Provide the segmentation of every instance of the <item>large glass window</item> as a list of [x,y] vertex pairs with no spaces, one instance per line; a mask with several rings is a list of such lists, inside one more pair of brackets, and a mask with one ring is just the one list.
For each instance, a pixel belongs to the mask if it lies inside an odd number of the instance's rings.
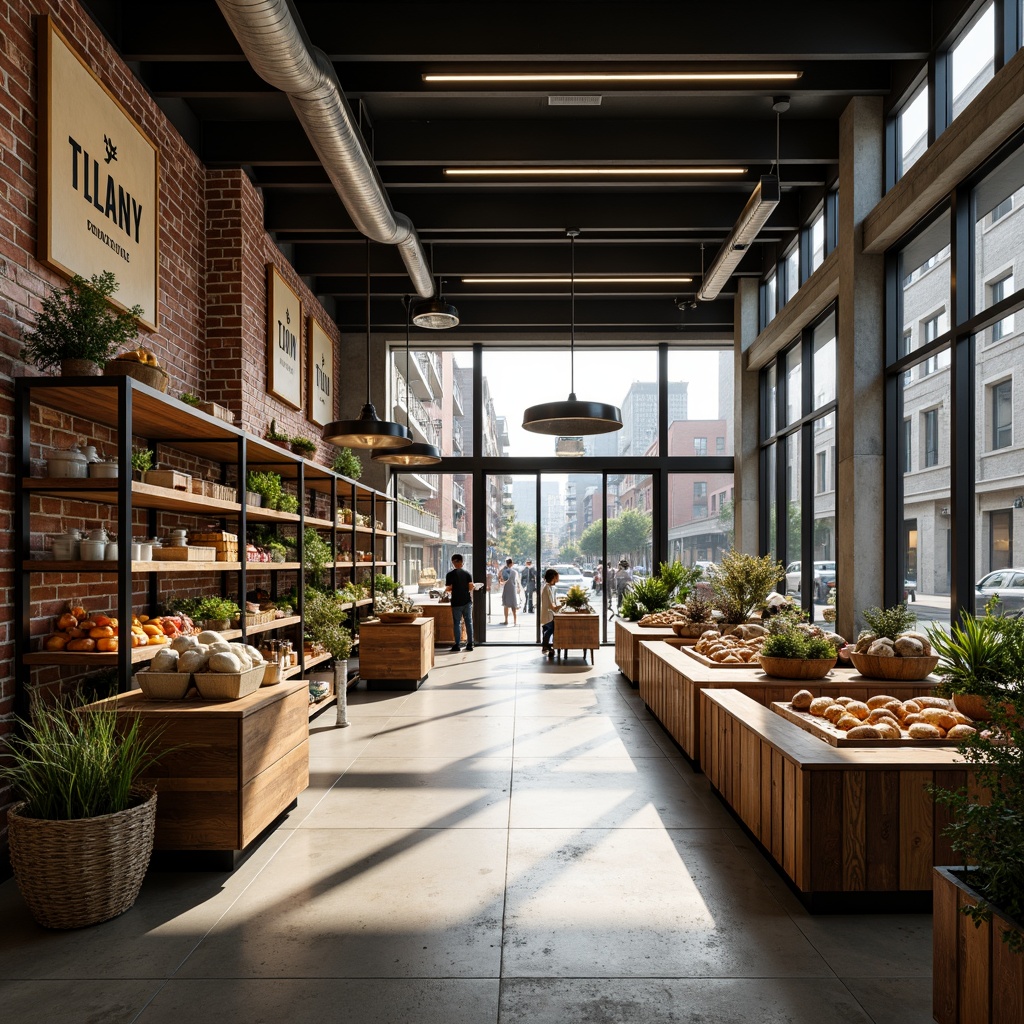
[[768,325],[775,317],[777,309],[777,273],[774,269],[766,278],[763,287],[763,299],[762,328]]
[[897,180],[917,161],[927,148],[928,142],[928,117],[929,87],[925,82],[897,116],[898,147],[897,162]]
[[670,349],[668,356],[669,398],[668,421],[669,425],[668,454],[672,456],[701,456],[709,454],[709,438],[715,438],[715,455],[733,455],[733,352],[729,350]]
[[812,273],[824,262],[825,252],[825,215],[823,210],[815,218],[810,227],[810,272]]
[[721,473],[699,478],[689,474],[670,474],[668,489],[668,560],[678,559],[686,565],[692,565],[696,562],[716,562],[733,546],[734,530],[732,491],[733,485],[733,473]]
[[474,455],[472,431],[472,405],[473,352],[464,350],[411,349],[407,358],[404,346],[393,346],[391,350],[391,381],[392,419],[403,424],[407,422],[416,442],[435,444],[444,456],[470,456]]
[[987,4],[967,29],[949,50],[952,116],[956,118],[994,75],[995,22],[993,4]]
[[782,266],[783,270],[783,279],[782,298],[783,304],[791,300],[796,294],[800,285],[800,252],[799,245],[794,244],[789,251],[783,258]]
[[801,346],[797,345],[789,350],[785,358],[786,376],[786,425],[792,424],[802,417],[802,355]]
[[831,314],[814,328],[812,337],[813,371],[814,388],[813,393],[813,408],[818,409],[835,401],[836,397],[836,326],[834,314]]

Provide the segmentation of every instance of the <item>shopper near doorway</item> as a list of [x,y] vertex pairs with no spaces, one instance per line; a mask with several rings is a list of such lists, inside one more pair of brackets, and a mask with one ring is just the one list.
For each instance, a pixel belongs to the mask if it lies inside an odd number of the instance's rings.
[[523,612],[532,614],[534,611],[534,594],[537,587],[538,578],[536,569],[534,567],[530,558],[526,559],[524,568],[521,575],[521,582],[524,594]]
[[616,612],[620,612],[623,596],[626,590],[633,581],[633,576],[627,559],[621,559],[613,578],[616,597]]
[[454,652],[461,651],[462,622],[465,621],[467,641],[465,650],[468,652],[474,650],[474,641],[472,617],[472,598],[473,584],[470,573],[463,569],[463,555],[454,553],[451,557],[453,568],[446,576],[445,593],[450,595],[454,642],[450,650]]
[[511,612],[514,626],[517,625],[517,613],[521,592],[521,586],[518,572],[513,567],[513,560],[510,556],[506,561],[505,567],[501,572],[500,577],[502,584],[502,602],[504,617],[504,626],[508,625],[509,612]]
[[555,585],[558,581],[559,575],[556,570],[549,568],[544,573],[545,584],[540,593],[540,618],[542,626],[542,644],[541,653],[547,655],[549,660],[554,658],[553,640],[554,622],[554,612],[558,602],[555,592]]

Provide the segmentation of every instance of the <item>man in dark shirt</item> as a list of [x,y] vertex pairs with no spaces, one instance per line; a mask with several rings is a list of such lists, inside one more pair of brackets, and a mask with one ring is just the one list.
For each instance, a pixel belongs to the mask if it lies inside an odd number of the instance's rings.
[[474,645],[472,615],[472,596],[473,584],[470,573],[463,569],[463,556],[455,553],[451,558],[453,568],[446,576],[446,593],[450,594],[454,642],[450,650],[454,652],[461,651],[462,621],[465,620],[467,640],[466,651],[473,651]]
[[532,564],[532,559],[526,559],[524,568],[521,575],[521,581],[524,592],[524,604],[523,608],[524,612],[530,613],[534,613],[534,593],[537,587],[537,573]]

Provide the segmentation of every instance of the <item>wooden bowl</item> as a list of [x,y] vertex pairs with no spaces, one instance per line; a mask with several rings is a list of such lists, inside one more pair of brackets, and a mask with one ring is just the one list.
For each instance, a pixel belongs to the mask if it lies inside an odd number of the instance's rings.
[[419,612],[381,612],[379,615],[380,620],[385,623],[413,623],[419,616]]
[[860,674],[866,677],[896,681],[912,681],[925,679],[937,665],[939,660],[938,656],[912,657],[889,657],[850,652],[850,659]]
[[788,679],[817,679],[824,678],[836,663],[837,658],[811,659],[787,658],[759,655],[758,660],[764,673],[770,676]]
[[976,722],[990,721],[991,715],[988,709],[986,699],[978,694],[953,694],[952,701],[957,711]]
[[112,359],[105,364],[103,374],[107,376],[129,376],[161,392],[167,392],[169,381],[169,375],[160,367],[124,359]]

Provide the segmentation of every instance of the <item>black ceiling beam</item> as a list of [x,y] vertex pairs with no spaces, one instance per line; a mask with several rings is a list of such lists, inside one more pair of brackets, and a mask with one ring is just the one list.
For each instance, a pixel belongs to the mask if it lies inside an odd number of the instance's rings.
[[[771,164],[776,153],[776,124],[771,117],[738,120],[694,120],[672,119],[559,121],[543,120],[483,121],[385,122],[375,125],[374,161],[383,168],[391,164],[408,166],[507,163],[515,165],[603,163],[616,165],[699,164]],[[293,119],[264,121],[204,121],[202,158],[209,164],[314,164],[320,162],[299,123]],[[836,121],[794,120],[784,123],[780,133],[783,164],[828,163],[838,160],[838,127]]]
[[[540,195],[449,195],[439,194],[401,196],[400,210],[411,217],[421,235],[450,232],[500,233],[540,232],[562,231],[571,224],[586,231],[604,231],[667,235],[698,232],[729,232],[746,202],[742,193],[726,195],[700,195],[685,193],[675,195],[632,193],[612,196],[597,194]],[[336,232],[355,231],[337,196],[271,192],[264,195],[266,228],[272,231]],[[775,230],[795,230],[800,223],[797,193],[783,189],[782,198],[769,223]]]
[[[592,59],[629,62],[702,60],[733,61],[818,59],[826,37],[832,54],[898,60],[928,54],[932,12],[929,0],[862,0],[855,4],[821,4],[819,0],[788,0],[783,17],[760,1],[732,0],[724,17],[721,6],[634,0],[625,12],[621,2],[589,2],[584,12],[575,0],[550,0],[543,5],[543,21],[525,15],[523,5],[509,0],[482,5],[476,2],[431,3],[428,22],[411,14],[409,3],[379,0],[346,3],[341,14],[335,0],[298,0],[296,6],[312,42],[335,60],[429,59],[423,45],[442,39],[448,62],[459,63],[479,60],[576,61]],[[229,58],[240,56],[236,41],[211,0],[176,0],[172,19],[163,4],[123,3],[114,38],[127,60],[179,59],[192,54]]]

